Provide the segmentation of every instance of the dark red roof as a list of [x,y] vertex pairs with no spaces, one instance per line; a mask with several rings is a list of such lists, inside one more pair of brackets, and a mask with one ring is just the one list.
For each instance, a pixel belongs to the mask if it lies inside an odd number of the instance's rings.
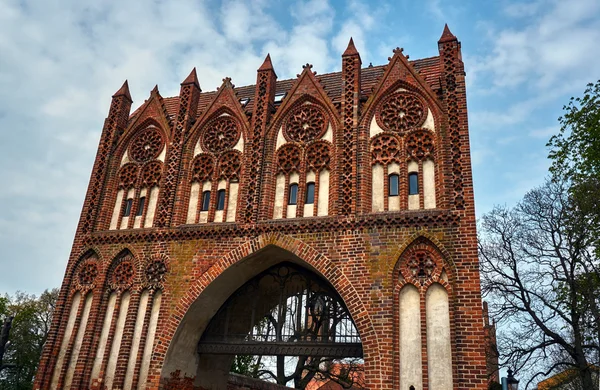
[[[434,90],[439,89],[440,58],[437,56],[411,61],[410,64],[415,68]],[[335,72],[315,76],[334,103],[338,102],[341,98],[342,90],[342,83],[341,72]],[[361,91],[363,95],[368,97],[385,71],[386,65],[365,67],[361,71]],[[244,108],[246,112],[251,112],[253,107],[253,101],[255,90],[255,85],[249,85],[233,88],[239,99],[247,98],[251,99]],[[201,115],[216,95],[217,91],[201,92],[198,104],[197,116]],[[168,97],[163,99],[166,110],[169,115],[175,116],[179,105],[179,96],[174,97]],[[276,93],[283,93],[289,91],[297,79],[292,79],[278,80],[276,84]],[[132,119],[140,110],[141,106],[131,116]]]

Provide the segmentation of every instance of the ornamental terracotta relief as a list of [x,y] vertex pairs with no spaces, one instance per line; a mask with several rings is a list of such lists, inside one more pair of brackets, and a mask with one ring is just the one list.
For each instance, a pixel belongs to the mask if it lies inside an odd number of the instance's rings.
[[241,152],[233,150],[225,153],[221,156],[219,163],[219,177],[230,180],[235,179],[239,180],[241,167]]
[[292,141],[304,143],[317,139],[320,139],[325,133],[327,129],[327,123],[325,114],[316,104],[303,104],[295,109],[289,114],[284,126],[284,135],[288,141]]
[[436,266],[435,263],[429,254],[423,252],[419,253],[416,253],[414,257],[410,260],[408,264],[408,268],[410,272],[412,277],[421,281],[421,284],[423,284],[425,280],[432,276]]
[[384,134],[376,137],[371,144],[371,160],[372,164],[378,164],[387,165],[393,162],[399,163],[400,159],[400,142],[396,136],[389,134]]
[[112,273],[111,283],[113,286],[113,288],[126,287],[130,287],[134,280],[135,271],[131,256],[126,256],[117,264]]
[[329,144],[325,141],[321,141],[313,144],[309,146],[306,150],[306,156],[308,167],[317,171],[324,169],[329,167],[330,163],[330,149]]
[[118,189],[127,189],[135,187],[137,181],[139,169],[137,165],[133,164],[127,164],[120,168],[119,175]]
[[209,124],[202,133],[201,141],[204,149],[213,153],[219,153],[232,148],[236,145],[240,138],[240,130],[235,120],[228,116],[221,116]]
[[302,158],[302,152],[299,147],[293,144],[286,144],[280,148],[277,154],[278,170],[280,172],[288,174],[291,172],[295,171],[299,172],[300,170]]
[[150,261],[146,267],[145,274],[147,281],[152,284],[157,284],[163,282],[167,271],[167,267],[164,260],[160,259]]
[[387,97],[381,104],[376,116],[378,124],[385,130],[399,133],[403,133],[413,128],[421,127],[425,121],[427,116],[427,109],[423,101],[415,95],[407,92],[402,91],[393,94]]
[[214,160],[212,156],[208,154],[201,154],[196,156],[192,164],[192,177],[191,182],[202,182],[206,181],[210,179],[213,173],[214,167]]
[[142,163],[149,161],[158,157],[164,147],[164,141],[161,133],[157,128],[149,127],[136,135],[129,146],[129,155],[131,159],[137,162]]
[[432,135],[430,131],[426,130],[418,130],[410,133],[406,138],[406,145],[407,149],[408,157],[415,160],[422,160],[428,157],[433,156],[434,147],[434,143]]
[[87,287],[93,285],[94,282],[98,274],[98,269],[97,265],[92,262],[86,262],[80,268],[78,277],[80,285]]

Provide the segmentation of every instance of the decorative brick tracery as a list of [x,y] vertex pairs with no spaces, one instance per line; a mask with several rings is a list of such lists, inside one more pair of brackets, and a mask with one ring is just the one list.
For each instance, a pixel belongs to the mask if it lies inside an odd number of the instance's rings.
[[376,115],[377,121],[383,129],[401,134],[411,129],[422,126],[427,116],[427,111],[426,106],[422,99],[413,94],[406,92],[399,92],[392,94],[382,101]]
[[132,254],[126,254],[121,257],[115,261],[111,268],[109,275],[109,283],[110,287],[114,290],[125,290],[131,288],[134,281],[135,273],[135,268]]
[[163,283],[167,272],[167,267],[166,263],[164,259],[152,259],[147,265],[145,269],[145,274],[146,280],[149,284],[153,285],[157,285]]
[[161,133],[157,128],[149,127],[135,136],[131,142],[129,148],[129,155],[131,159],[137,162],[142,163],[149,161],[158,157],[158,156],[164,147],[164,141]]
[[277,157],[278,171],[284,173],[288,174],[294,171],[299,172],[301,168],[302,158],[302,149],[298,145],[292,144],[286,144],[279,149],[277,153]]
[[233,179],[239,180],[240,176],[241,166],[241,152],[237,151],[228,151],[221,156],[219,160],[219,172],[218,174],[219,178],[232,180]]
[[142,172],[141,181],[142,187],[147,187],[149,188],[154,186],[158,186],[160,182],[162,170],[162,163],[159,161],[152,161],[144,165]]
[[211,154],[202,153],[195,157],[192,163],[192,175],[191,182],[203,182],[210,179],[213,174],[215,163],[214,158]]
[[287,140],[296,142],[305,143],[321,138],[327,129],[327,125],[326,116],[322,110],[316,104],[302,104],[288,114],[288,117],[284,125],[284,134]]
[[238,141],[240,136],[240,130],[235,120],[228,116],[221,116],[216,119],[207,125],[202,134],[201,141],[205,149],[213,153],[219,153],[229,149],[233,148]]
[[139,168],[137,164],[130,163],[132,164],[127,164],[120,168],[118,176],[119,178],[118,189],[127,189],[135,187],[137,183],[138,178],[139,174]]
[[306,152],[306,158],[308,169],[311,169],[317,172],[321,171],[323,169],[329,168],[330,164],[331,156],[331,148],[329,143],[325,141],[319,141],[321,142],[316,142],[307,147]]
[[83,287],[89,288],[93,287],[95,281],[98,274],[98,267],[96,263],[92,260],[88,260],[81,265],[78,272],[78,280],[79,284]]
[[401,159],[401,140],[393,134],[382,134],[373,138],[371,142],[371,164],[380,164],[385,166],[393,162],[400,163]]
[[427,158],[432,158],[434,155],[434,137],[431,131],[422,129],[424,130],[417,130],[413,131],[406,136],[407,157],[414,160],[421,161]]

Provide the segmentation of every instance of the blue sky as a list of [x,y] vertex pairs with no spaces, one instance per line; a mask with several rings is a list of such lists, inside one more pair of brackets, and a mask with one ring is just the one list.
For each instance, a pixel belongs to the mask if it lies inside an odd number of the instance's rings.
[[582,94],[586,83],[600,79],[600,3],[596,0],[468,1],[414,0],[384,1],[202,1],[180,0],[160,1],[0,0],[0,182],[5,183],[0,189],[0,293],[21,290],[34,293],[60,285],[89,178],[97,144],[112,94],[128,79],[136,109],[157,83],[163,97],[178,95],[179,84],[195,65],[203,91],[214,90],[227,75],[238,85],[254,84],[256,71],[269,51],[280,79],[294,77],[308,61],[319,74],[341,69],[341,55],[352,35],[365,65],[386,63],[394,47],[403,47],[412,59],[437,55],[437,43],[446,22],[462,42],[468,81],[467,89],[477,213],[480,217],[495,204],[514,204],[532,187],[542,182],[548,168],[546,141],[558,128],[557,119],[570,96]]

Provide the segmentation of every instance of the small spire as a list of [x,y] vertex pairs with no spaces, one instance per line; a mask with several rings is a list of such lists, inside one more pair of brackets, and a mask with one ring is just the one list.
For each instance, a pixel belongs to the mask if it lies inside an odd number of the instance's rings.
[[154,94],[159,94],[158,86],[157,83],[153,89],[152,88],[151,95]]
[[132,100],[129,89],[127,80],[126,79],[122,86],[112,97],[114,98],[120,96],[124,96],[127,98],[132,102]]
[[342,55],[343,56],[358,55],[358,52],[354,44],[352,36],[346,49]]
[[197,75],[197,74],[195,66],[187,77],[180,85],[195,84],[199,89],[200,87]]
[[446,23],[442,34],[438,42],[444,42],[454,40],[456,40],[456,36],[453,35],[449,28],[447,24]]
[[274,70],[273,66],[271,61],[270,54],[268,53],[263,63],[259,69],[257,70],[259,71],[270,70]]

